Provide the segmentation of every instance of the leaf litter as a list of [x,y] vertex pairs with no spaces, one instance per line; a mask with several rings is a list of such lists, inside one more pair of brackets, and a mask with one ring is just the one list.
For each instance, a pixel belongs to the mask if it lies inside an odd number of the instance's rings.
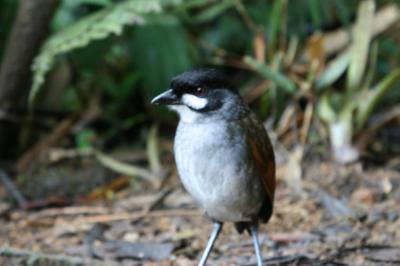
[[[17,265],[21,263],[32,265],[51,265],[55,263],[62,265],[195,265],[206,243],[212,224],[183,189],[174,172],[167,177],[162,187],[143,186],[138,189],[130,186],[115,191],[112,198],[97,197],[88,201],[71,200],[72,204],[60,207],[44,206],[38,209],[19,210],[9,207],[1,213],[0,244],[0,265]],[[268,225],[261,225],[260,239],[263,245],[263,255],[267,265],[395,265],[399,263],[400,251],[400,174],[397,170],[365,168],[358,164],[343,166],[331,162],[312,159],[302,163],[301,174],[296,183],[301,186],[300,190],[289,184],[290,180],[282,176],[288,174],[286,162],[279,165],[278,185],[274,214]],[[256,265],[250,236],[237,234],[231,224],[226,224],[211,256],[209,265]],[[1,189],[0,196],[5,200],[6,193]],[[82,195],[75,195],[75,199],[83,199]]]

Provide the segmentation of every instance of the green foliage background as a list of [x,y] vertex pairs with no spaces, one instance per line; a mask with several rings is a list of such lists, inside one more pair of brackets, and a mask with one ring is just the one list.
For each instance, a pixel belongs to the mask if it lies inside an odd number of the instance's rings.
[[[45,84],[61,65],[67,65],[71,73],[63,93],[59,95],[63,111],[73,113],[83,112],[95,95],[100,95],[106,124],[110,125],[103,135],[107,138],[141,125],[155,115],[168,120],[169,114],[156,114],[148,106],[149,98],[164,90],[173,76],[187,69],[204,66],[211,66],[235,69],[232,73],[238,74],[238,89],[255,89],[260,81],[270,80],[265,91],[252,104],[263,118],[272,117],[276,125],[288,105],[305,98],[310,102],[314,101],[322,112],[321,118],[329,124],[333,122],[325,117],[335,117],[345,103],[343,79],[345,79],[348,61],[343,61],[340,69],[334,69],[336,77],[324,85],[319,86],[321,75],[306,62],[306,71],[297,76],[294,65],[302,65],[304,59],[301,55],[306,48],[310,37],[318,33],[324,34],[339,29],[347,30],[357,19],[358,0],[269,0],[194,0],[190,1],[180,0],[62,0],[51,25],[52,32],[43,46],[32,67],[33,79],[29,103],[33,108],[41,104],[40,98],[46,97]],[[400,60],[399,38],[389,34],[374,39],[371,43],[376,49],[370,51],[365,59],[374,71],[368,90],[396,70]],[[0,56],[19,1],[3,0],[0,12],[0,28]],[[399,104],[400,96],[397,81],[398,76],[394,76],[389,88],[384,88],[385,94],[375,99],[365,115],[369,116],[377,108]],[[261,61],[255,53],[254,43],[257,36],[264,40],[265,57]],[[397,2],[380,0],[376,4],[376,10]],[[357,90],[355,98],[360,99],[365,92]],[[354,127],[359,131],[365,124]]]

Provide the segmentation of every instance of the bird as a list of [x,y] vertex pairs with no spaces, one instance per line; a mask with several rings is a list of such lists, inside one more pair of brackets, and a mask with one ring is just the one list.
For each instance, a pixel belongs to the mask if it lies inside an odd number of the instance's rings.
[[231,83],[229,78],[220,71],[212,68],[200,68],[186,71],[173,78],[168,89],[152,99],[151,103],[160,105],[164,105],[178,113],[179,121],[175,135],[173,148],[176,166],[181,181],[185,189],[205,212],[205,215],[213,221],[214,225],[205,249],[198,265],[205,265],[225,222],[233,222],[238,233],[242,234],[245,230],[251,235],[256,257],[257,265],[261,266],[263,262],[258,236],[258,227],[260,222],[267,223],[272,216],[275,190],[275,161],[273,148],[263,123],[244,101],[240,95]]

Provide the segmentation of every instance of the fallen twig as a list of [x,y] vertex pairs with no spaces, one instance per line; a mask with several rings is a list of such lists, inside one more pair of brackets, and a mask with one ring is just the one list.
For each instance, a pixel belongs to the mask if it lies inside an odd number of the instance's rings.
[[62,196],[52,196],[45,198],[31,201],[27,202],[25,209],[36,210],[45,208],[50,207],[59,207],[66,206],[71,204],[70,200]]
[[314,111],[314,107],[312,103],[308,103],[305,110],[303,124],[300,131],[300,139],[302,144],[304,145],[306,144],[310,129]]
[[156,194],[154,199],[153,200],[149,205],[145,206],[144,205],[143,211],[147,212],[147,213],[155,209],[155,207],[161,203],[171,192],[173,192],[174,187],[170,187],[163,190],[159,193]]
[[177,210],[160,210],[148,212],[144,211],[129,213],[121,213],[101,215],[85,217],[83,217],[77,220],[77,223],[84,223],[88,224],[95,223],[104,223],[116,221],[127,220],[137,220],[143,218],[156,217],[179,216],[198,216],[203,215],[201,211],[196,209],[194,210],[180,210],[182,209]]
[[[267,266],[268,265],[317,265],[321,265],[319,264],[315,264],[321,261],[317,258],[312,257],[308,255],[290,255],[286,256],[279,256],[266,259],[263,259]],[[251,266],[256,265],[255,261],[253,264],[253,262],[251,263],[244,264],[242,265]],[[331,265],[335,265],[337,264],[333,264]]]
[[73,215],[75,216],[80,215],[84,215],[84,214],[88,215],[93,214],[91,215],[98,214],[105,214],[107,213],[107,209],[103,207],[95,206],[72,206],[70,207],[56,208],[46,209],[42,211],[34,213],[30,215],[30,219],[40,219],[48,217],[61,216],[69,216]]
[[304,232],[280,232],[276,233],[270,233],[268,236],[269,240],[276,241],[274,242],[288,243],[301,241],[305,241],[316,240],[317,236]]
[[0,170],[0,180],[3,184],[9,194],[15,199],[18,204],[20,208],[26,208],[27,204],[27,200],[25,198],[13,182],[9,177],[4,171]]
[[44,263],[42,265],[48,264],[43,262],[43,260],[47,260],[49,264],[53,265],[55,264],[59,265],[64,263],[68,265],[96,265],[97,263],[91,259],[88,259],[77,257],[58,255],[54,255],[38,252],[27,250],[23,250],[6,247],[0,247],[0,256],[15,257],[22,257],[29,261],[28,265],[33,265],[35,261],[39,260]]
[[325,260],[323,260],[323,263],[326,263],[332,260],[345,256],[345,254],[354,252],[359,251],[367,250],[368,252],[368,256],[365,256],[366,259],[371,261],[384,263],[396,263],[400,262],[400,260],[399,259],[385,258],[375,258],[371,256],[369,254],[371,250],[382,250],[395,249],[399,249],[399,247],[389,245],[371,244],[363,244],[355,246],[349,247],[345,247],[345,242],[340,248]]

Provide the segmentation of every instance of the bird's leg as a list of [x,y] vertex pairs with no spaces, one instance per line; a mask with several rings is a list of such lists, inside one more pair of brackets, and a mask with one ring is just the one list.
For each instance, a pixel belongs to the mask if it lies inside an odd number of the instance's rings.
[[205,249],[200,261],[198,265],[200,266],[204,266],[206,263],[210,253],[213,247],[215,242],[219,235],[221,231],[222,227],[223,224],[220,222],[214,222],[214,227],[209,238],[206,249]]
[[256,255],[257,262],[257,266],[262,266],[263,264],[263,259],[261,253],[260,245],[258,239],[258,231],[257,224],[251,224],[248,229],[253,241],[255,251]]

